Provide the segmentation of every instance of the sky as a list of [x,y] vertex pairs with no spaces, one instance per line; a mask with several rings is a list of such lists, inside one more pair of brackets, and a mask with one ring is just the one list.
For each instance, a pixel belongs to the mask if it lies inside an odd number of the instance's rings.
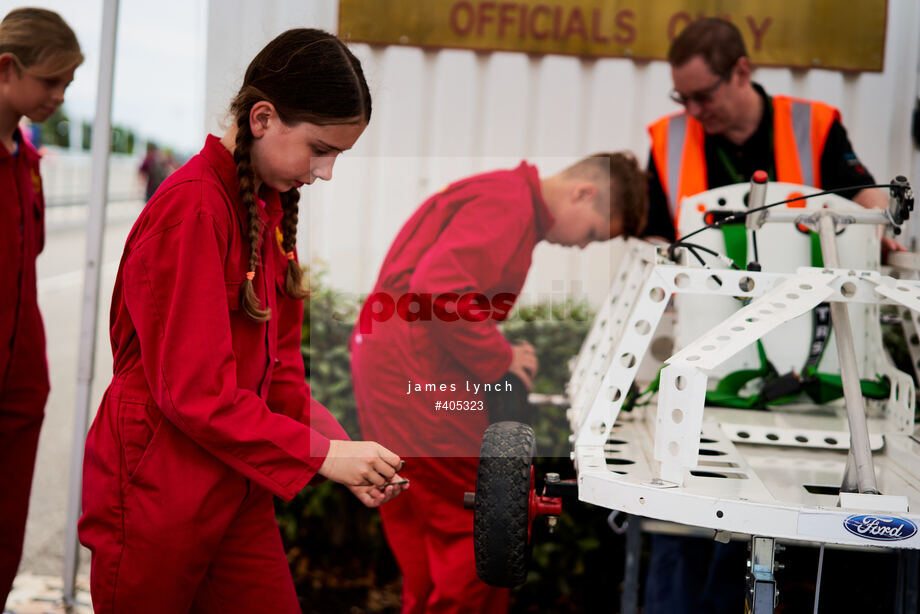
[[[200,149],[204,134],[205,53],[207,30],[207,0],[120,0],[119,11],[112,117],[113,124],[132,129],[139,141],[153,140],[182,154],[194,154]],[[74,30],[86,59],[76,72],[74,81],[67,91],[64,108],[71,120],[91,122],[95,112],[103,0],[24,0],[20,2],[0,0],[0,15],[19,6],[33,6],[51,9],[59,13]]]

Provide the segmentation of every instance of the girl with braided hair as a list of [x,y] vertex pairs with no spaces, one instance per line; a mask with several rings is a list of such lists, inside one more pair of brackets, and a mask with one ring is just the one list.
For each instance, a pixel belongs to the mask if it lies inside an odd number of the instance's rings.
[[62,105],[66,91],[83,59],[78,40],[69,25],[55,12],[36,8],[18,8],[7,13],[0,22],[0,261],[0,385],[0,611],[4,611],[6,601],[20,563],[35,461],[49,385],[44,328],[37,297],[36,260],[45,243],[44,220],[45,203],[40,170],[40,155],[24,135],[19,123],[23,116],[37,123],[44,122]]
[[113,294],[110,324],[115,373],[87,438],[80,540],[92,551],[91,588],[95,612],[193,612],[300,613],[274,515],[272,496],[289,500],[317,475],[347,485],[365,505],[375,507],[400,493],[405,486],[392,484],[402,460],[379,444],[351,440],[327,410],[311,398],[299,349],[304,295],[295,249],[299,188],[318,179],[330,180],[335,157],[353,145],[370,120],[371,98],[359,62],[338,38],[316,29],[295,29],[275,37],[252,61],[231,107],[234,123],[221,138],[209,136],[201,153],[169,177],[155,193],[129,234]]

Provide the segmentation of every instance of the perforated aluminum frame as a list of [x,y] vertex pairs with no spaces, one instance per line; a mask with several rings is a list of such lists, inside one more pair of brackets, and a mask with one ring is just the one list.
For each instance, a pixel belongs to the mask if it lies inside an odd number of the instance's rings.
[[[898,304],[914,311],[920,310],[920,282],[892,279],[877,272],[803,267],[793,274],[697,269],[673,265],[657,265],[649,269],[647,260],[633,263],[636,271],[648,271],[646,281],[639,286],[634,275],[627,275],[625,287],[620,287],[620,308],[612,307],[608,313],[619,336],[596,334],[584,345],[575,364],[590,365],[581,387],[574,396],[570,417],[577,445],[597,445],[607,439],[654,331],[671,296],[677,293],[689,293],[751,297],[751,301],[724,322],[672,356],[661,372],[658,419],[662,440],[656,443],[656,457],[663,465],[661,478],[672,481],[679,469],[691,466],[695,457],[691,441],[699,425],[708,372],[780,325],[810,310],[823,301]],[[892,390],[886,410],[898,431],[907,432],[913,425],[914,392],[912,379],[896,369],[886,360],[876,360],[875,374],[888,376],[892,381]],[[678,376],[687,380],[685,390],[676,386]],[[607,365],[602,377],[598,377],[602,365]],[[699,412],[692,407],[693,402],[700,405]],[[569,390],[577,390],[573,380]],[[721,286],[712,282],[718,276]]]
[[[570,381],[569,391],[575,393],[569,416],[574,435],[574,456],[579,477],[579,497],[585,501],[631,513],[722,530],[864,546],[866,541],[849,535],[838,526],[853,510],[833,508],[838,498],[826,494],[844,472],[847,426],[840,412],[817,417],[803,415],[791,426],[781,412],[750,412],[709,408],[704,411],[708,372],[763,335],[826,300],[862,304],[896,304],[910,311],[915,322],[920,308],[920,282],[894,279],[869,270],[802,268],[790,274],[692,268],[670,264],[651,264],[655,253],[632,239],[626,247],[634,256],[627,264],[645,275],[644,283],[618,271],[622,310],[612,314],[620,337],[600,334],[597,321],[574,364],[599,364],[598,353],[608,367],[589,392]],[[671,296],[683,293],[735,296],[753,299],[735,314],[672,356],[662,371],[657,405],[620,416],[623,400]],[[871,422],[870,447],[881,456],[876,459],[880,487],[906,507],[920,507],[920,446],[908,437],[913,426],[914,398],[913,379],[894,368],[881,348],[881,336],[867,333],[868,342],[878,350],[869,362],[876,373],[891,378],[891,395]],[[818,494],[776,494],[777,484],[759,478],[779,471],[782,476],[776,483],[799,483],[803,475],[814,474]],[[745,425],[752,436],[743,442],[727,432]],[[920,548],[920,536],[890,546]],[[824,459],[819,463],[796,455],[797,448]],[[898,514],[920,525],[920,515]],[[746,445],[742,454],[735,444],[761,443],[762,447]],[[758,425],[752,418],[779,422]]]

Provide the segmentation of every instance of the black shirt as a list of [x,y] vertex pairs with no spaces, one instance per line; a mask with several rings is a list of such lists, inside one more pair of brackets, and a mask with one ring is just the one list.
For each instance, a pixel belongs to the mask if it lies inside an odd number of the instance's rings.
[[[775,179],[772,132],[773,126],[773,109],[771,100],[761,86],[754,82],[753,87],[764,100],[764,113],[756,130],[748,140],[739,146],[720,135],[704,135],[704,149],[708,187],[712,188],[750,180],[754,171],[761,169],[770,171],[771,179]],[[843,126],[836,119],[830,128],[820,162],[822,185],[825,189],[874,184],[875,180],[857,158]],[[674,226],[653,158],[650,152],[648,166],[649,216],[643,236],[659,236],[671,241],[675,240]],[[855,189],[839,193],[845,198],[852,198],[859,190]],[[723,154],[734,168],[734,174],[723,159]]]

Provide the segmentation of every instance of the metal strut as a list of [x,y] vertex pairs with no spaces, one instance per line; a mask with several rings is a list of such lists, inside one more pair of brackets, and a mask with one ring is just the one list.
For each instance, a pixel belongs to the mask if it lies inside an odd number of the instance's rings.
[[[847,305],[841,302],[830,302],[831,315],[837,349],[847,413],[850,435],[850,452],[841,488],[842,492],[852,491],[854,482],[859,492],[865,494],[878,494],[869,440],[864,401],[861,390],[853,337]],[[840,264],[836,241],[835,216],[830,210],[822,210],[818,217],[818,227],[824,266],[830,268],[839,268]]]

